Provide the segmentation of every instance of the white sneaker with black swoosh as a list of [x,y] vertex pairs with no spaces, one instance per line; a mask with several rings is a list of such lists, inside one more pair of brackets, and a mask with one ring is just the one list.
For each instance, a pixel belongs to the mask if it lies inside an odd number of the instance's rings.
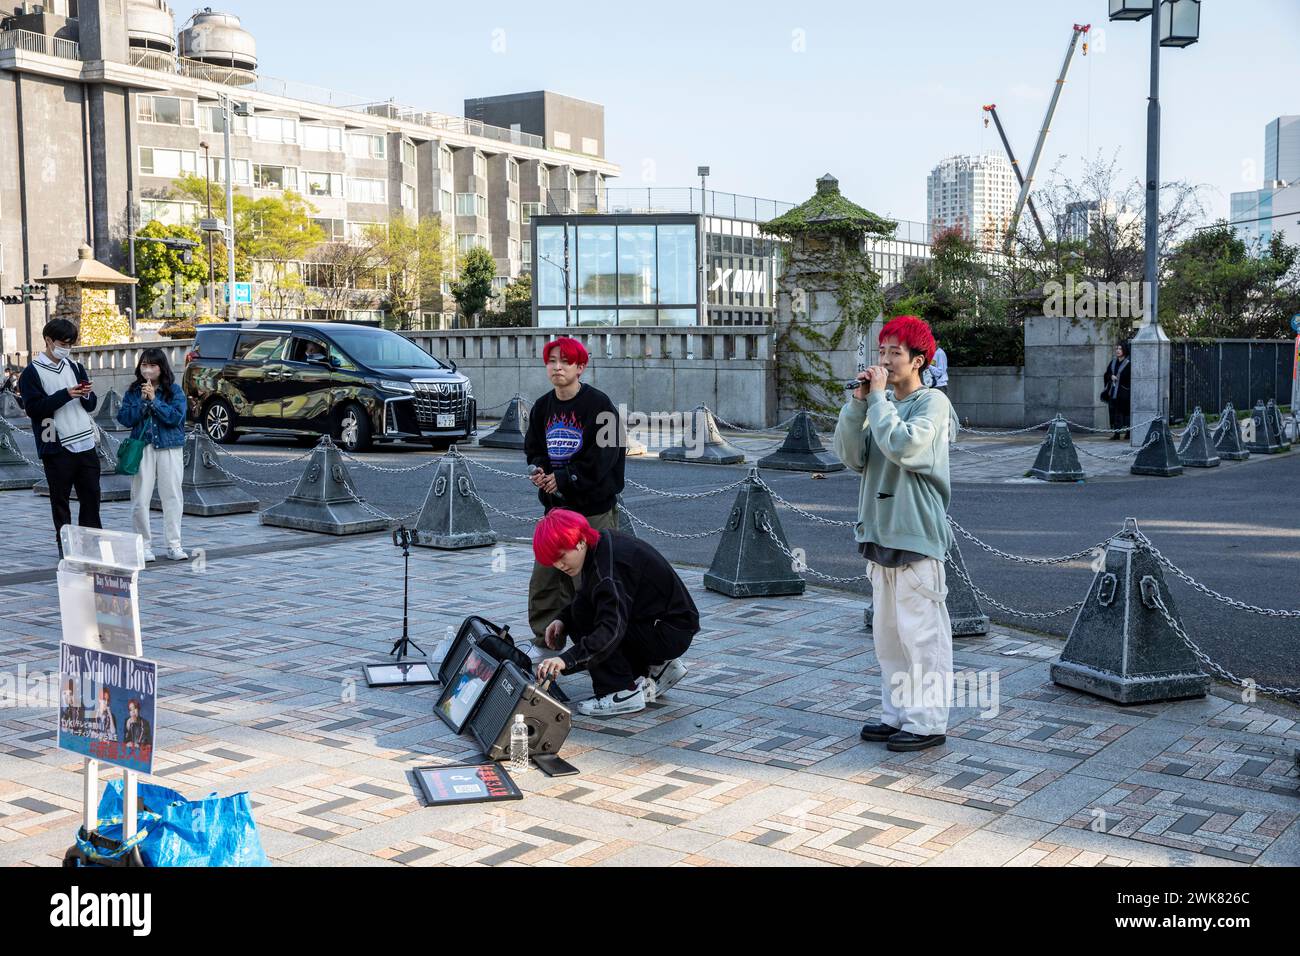
[[647,707],[646,695],[642,686],[638,685],[635,689],[615,691],[603,697],[593,698],[576,704],[578,711],[585,716],[604,717],[639,712]]
[[650,677],[656,685],[657,696],[661,696],[678,683],[687,674],[687,668],[684,662],[679,659],[673,659],[656,668],[651,669]]

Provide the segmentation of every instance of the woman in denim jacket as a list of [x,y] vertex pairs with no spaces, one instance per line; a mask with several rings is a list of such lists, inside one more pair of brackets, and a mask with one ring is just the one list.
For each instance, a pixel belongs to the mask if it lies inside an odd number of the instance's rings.
[[189,559],[181,544],[182,487],[184,431],[187,403],[180,386],[176,383],[165,353],[159,348],[149,348],[142,351],[135,373],[136,380],[127,390],[117,416],[119,423],[132,429],[131,437],[146,442],[139,469],[132,482],[133,529],[144,538],[146,562],[156,560],[151,545],[150,522],[150,505],[155,483],[162,503],[164,535],[168,559],[180,561]]

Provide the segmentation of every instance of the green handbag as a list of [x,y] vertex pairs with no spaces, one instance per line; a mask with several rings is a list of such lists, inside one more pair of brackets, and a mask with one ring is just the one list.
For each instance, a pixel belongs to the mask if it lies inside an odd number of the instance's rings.
[[138,473],[146,444],[143,440],[135,437],[135,429],[129,437],[120,442],[117,449],[117,458],[116,473],[120,475],[133,476]]

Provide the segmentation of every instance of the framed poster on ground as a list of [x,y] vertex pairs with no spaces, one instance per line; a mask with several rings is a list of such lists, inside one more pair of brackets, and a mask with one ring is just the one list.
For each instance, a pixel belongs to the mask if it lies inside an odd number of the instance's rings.
[[522,793],[503,767],[493,762],[486,763],[419,767],[414,771],[426,804],[432,806],[522,799]]
[[459,667],[451,674],[442,688],[435,708],[436,714],[458,735],[473,715],[484,690],[500,666],[498,661],[488,655],[481,648],[474,648],[462,661]]

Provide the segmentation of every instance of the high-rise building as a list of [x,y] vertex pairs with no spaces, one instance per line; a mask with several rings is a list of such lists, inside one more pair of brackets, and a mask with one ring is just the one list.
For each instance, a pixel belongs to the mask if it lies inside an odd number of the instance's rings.
[[1125,237],[1135,238],[1134,230],[1141,217],[1126,207],[1120,208],[1111,200],[1087,200],[1067,203],[1063,214],[1058,218],[1057,233],[1059,240],[1069,242],[1089,242],[1096,230],[1104,225],[1114,230],[1116,236],[1121,240]]
[[930,172],[927,183],[927,216],[930,227],[936,232],[955,227],[982,248],[991,250],[1000,247],[1014,211],[1018,188],[1013,169],[1005,156],[991,154],[947,157]]
[[[0,35],[0,282],[7,289],[73,258],[80,243],[89,242],[97,258],[127,272],[126,238],[151,220],[189,224],[208,213],[203,204],[175,194],[176,178],[190,173],[223,186],[226,169],[223,98],[232,99],[230,170],[236,191],[258,198],[298,192],[317,209],[312,215],[330,239],[345,243],[375,224],[434,217],[442,223],[455,258],[477,245],[489,248],[496,259],[499,285],[528,268],[529,215],[570,210],[551,202],[551,190],[563,189],[566,204],[579,186],[596,188],[621,171],[605,159],[602,106],[540,92],[545,126],[535,128],[527,116],[502,123],[373,101],[259,74],[256,39],[235,16],[206,9],[196,12],[179,33],[166,0],[44,0],[3,19]],[[371,306],[356,309],[335,299],[325,315],[304,296],[302,307],[276,317],[381,319]],[[16,349],[25,350],[31,309],[4,306],[4,326],[18,331]],[[442,326],[455,308],[450,295],[442,294],[420,318],[427,327]],[[470,103],[498,104],[491,116],[508,116],[512,96]],[[310,287],[319,269],[303,268],[303,281]]]
[[1230,220],[1235,231],[1254,252],[1266,248],[1274,235],[1286,231],[1290,242],[1300,241],[1300,115],[1278,116],[1265,126],[1264,149],[1264,183],[1262,188],[1232,193],[1230,197]]

